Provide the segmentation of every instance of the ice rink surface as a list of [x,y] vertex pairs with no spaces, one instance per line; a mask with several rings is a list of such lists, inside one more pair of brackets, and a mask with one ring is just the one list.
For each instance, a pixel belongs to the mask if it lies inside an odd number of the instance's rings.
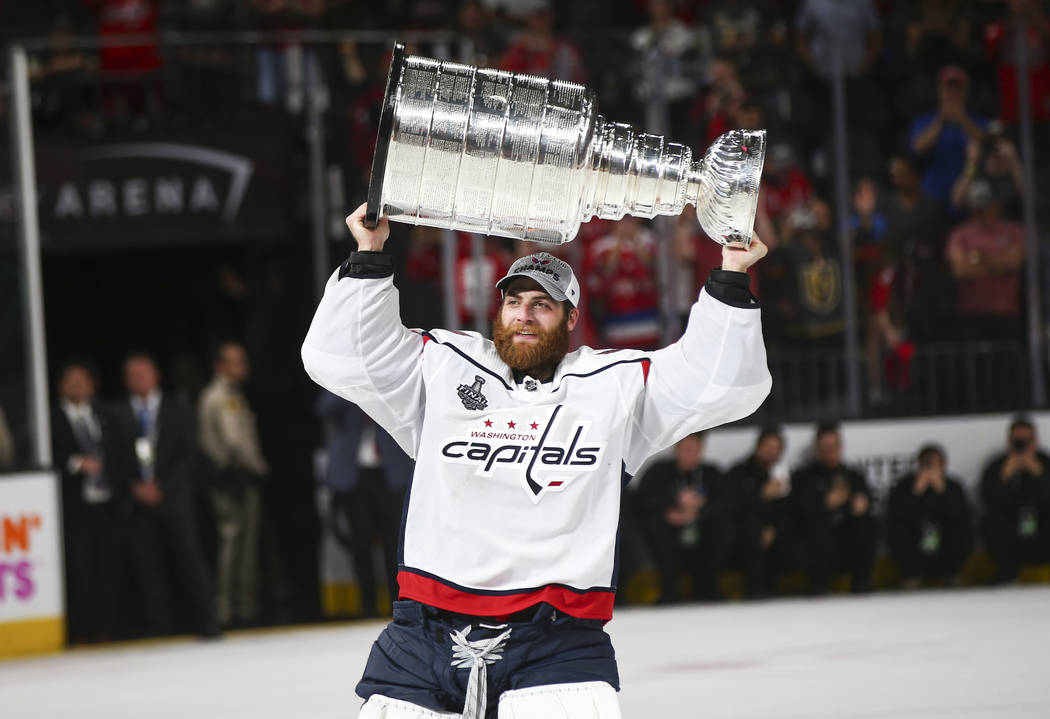
[[[1050,717],[1050,587],[1017,587],[997,590],[967,590],[659,608],[620,609],[608,627],[617,650],[623,687],[620,697],[624,719],[696,717],[827,718]],[[383,622],[363,622],[267,632],[235,633],[217,642],[182,641],[78,650],[62,655],[0,663],[0,715],[6,719],[199,719],[243,717],[248,719],[355,718],[361,701],[352,693],[369,649]]]

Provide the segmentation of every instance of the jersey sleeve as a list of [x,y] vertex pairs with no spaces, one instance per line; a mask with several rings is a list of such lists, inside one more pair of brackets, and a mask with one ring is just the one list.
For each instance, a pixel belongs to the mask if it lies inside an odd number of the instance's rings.
[[421,335],[406,328],[400,320],[398,292],[391,276],[375,278],[349,277],[340,280],[338,271],[329,280],[302,347],[302,357],[307,374],[322,387],[358,405],[393,437],[406,453],[415,458],[421,432],[424,402],[424,384],[422,367],[423,339]]
[[716,299],[704,288],[692,308],[685,333],[678,342],[651,354],[651,366],[643,389],[636,401],[627,439],[625,462],[628,474],[634,474],[648,457],[666,448],[688,434],[746,417],[757,409],[769,393],[772,383],[767,364],[758,305],[734,306]]

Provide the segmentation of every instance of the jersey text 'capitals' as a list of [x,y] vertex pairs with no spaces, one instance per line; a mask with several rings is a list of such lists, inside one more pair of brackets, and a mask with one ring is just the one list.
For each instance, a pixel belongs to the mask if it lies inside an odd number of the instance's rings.
[[[441,448],[442,461],[474,465],[478,476],[491,476],[494,471],[506,469],[520,471],[522,483],[535,502],[547,491],[561,490],[573,476],[597,468],[606,443],[588,441],[586,435],[590,422],[579,422],[563,431],[557,428],[562,405],[557,405],[546,423],[526,422],[520,431],[515,420],[502,422],[506,427],[469,431],[469,438],[448,438]],[[486,418],[485,425],[491,425],[492,421]]]

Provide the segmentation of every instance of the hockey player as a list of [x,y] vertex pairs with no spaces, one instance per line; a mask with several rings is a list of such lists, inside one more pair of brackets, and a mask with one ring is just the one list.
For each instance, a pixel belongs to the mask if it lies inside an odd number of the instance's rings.
[[385,218],[374,231],[363,226],[364,204],[346,220],[359,247],[330,279],[301,351],[306,369],[316,382],[364,408],[417,462],[404,507],[394,619],[374,644],[356,693],[367,700],[359,716],[369,719],[506,718],[523,719],[614,719],[620,716],[615,692],[619,687],[614,651],[602,625],[611,618],[617,571],[617,536],[621,489],[646,458],[691,433],[748,416],[763,402],[771,387],[757,306],[744,271],[767,252],[757,236],[748,249],[726,247],[721,270],[713,271],[691,311],[687,329],[680,341],[656,352],[580,349],[568,354],[569,334],[580,320],[580,284],[568,264],[542,251],[517,260],[497,285],[504,297],[494,319],[492,342],[475,333],[408,330],[401,322],[390,257],[382,251],[390,229]]

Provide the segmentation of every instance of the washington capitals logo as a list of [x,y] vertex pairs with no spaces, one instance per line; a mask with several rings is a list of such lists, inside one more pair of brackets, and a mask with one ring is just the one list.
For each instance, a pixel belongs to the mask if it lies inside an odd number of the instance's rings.
[[512,267],[512,272],[533,272],[542,273],[550,276],[556,281],[560,281],[560,274],[556,267],[560,266],[556,264],[554,269],[548,266],[554,262],[555,258],[547,253],[531,256],[524,260],[524,264],[521,266],[516,265]]
[[484,419],[484,428],[469,430],[469,436],[447,438],[441,450],[442,460],[450,462],[475,466],[475,474],[482,477],[491,477],[498,471],[517,468],[520,482],[534,503],[550,492],[563,490],[579,474],[592,471],[599,466],[606,443],[587,438],[590,421],[578,421],[556,433],[557,439],[551,434],[560,423],[562,405],[557,405],[548,418],[524,419],[519,415],[511,415],[509,419],[501,419],[496,414]]
[[473,385],[462,384],[458,386],[458,394],[465,408],[469,410],[482,410],[486,408],[488,404],[487,398],[481,392],[481,388],[485,381],[482,377],[475,375],[474,381]]

